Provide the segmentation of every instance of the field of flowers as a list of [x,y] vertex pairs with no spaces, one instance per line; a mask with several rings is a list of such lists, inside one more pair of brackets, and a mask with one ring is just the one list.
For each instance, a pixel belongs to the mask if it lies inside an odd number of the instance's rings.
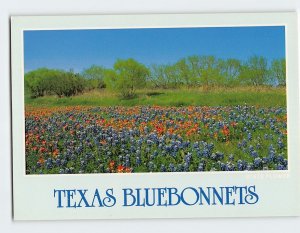
[[41,108],[26,106],[25,127],[26,163],[26,174],[67,174],[90,173],[122,173],[145,172],[188,172],[221,171],[270,170],[284,170],[288,169],[287,154],[287,114],[285,108],[277,107],[258,107],[246,105],[239,105],[227,107],[161,107],[157,106],[113,107],[90,107],[86,106],[68,107],[49,107]]

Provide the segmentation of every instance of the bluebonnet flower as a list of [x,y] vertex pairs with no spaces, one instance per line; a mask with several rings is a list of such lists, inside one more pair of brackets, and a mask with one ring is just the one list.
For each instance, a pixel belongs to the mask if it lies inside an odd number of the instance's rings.
[[284,165],[280,164],[277,165],[277,170],[286,170]]
[[282,140],[279,138],[277,142],[278,143],[278,147],[279,149],[283,149],[284,148],[284,144]]
[[166,172],[166,168],[164,164],[162,164],[161,167],[160,171],[162,172]]
[[244,139],[243,138],[241,145],[242,143],[242,147],[246,148],[247,146],[247,141]]
[[256,158],[257,156],[258,158],[258,154],[257,151],[253,150],[254,151],[250,151],[252,152],[250,153],[252,157]]
[[170,163],[169,166],[170,172],[175,172],[176,169],[175,168],[174,164]]
[[224,159],[224,153],[218,151],[214,154],[216,154],[216,158],[217,160],[221,160]]
[[249,132],[247,136],[249,142],[250,141],[252,140],[252,134]]
[[204,164],[203,163],[199,163],[198,167],[198,171],[204,171]]
[[245,169],[245,165],[243,161],[242,160],[238,160],[237,163],[237,170],[242,171]]
[[255,168],[259,168],[262,164],[262,159],[258,157],[256,158],[255,158],[253,163]]

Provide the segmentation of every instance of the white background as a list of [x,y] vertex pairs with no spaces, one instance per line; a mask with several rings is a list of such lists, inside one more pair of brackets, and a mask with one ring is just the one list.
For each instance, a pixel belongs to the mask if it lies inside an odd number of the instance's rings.
[[[111,0],[109,1],[100,0],[0,0],[0,159],[0,232],[41,232],[45,233],[50,232],[82,232],[86,233],[93,232],[163,232],[189,232],[193,231],[198,232],[263,232],[299,232],[300,228],[300,217],[282,218],[239,218],[205,219],[141,220],[110,220],[76,221],[12,222],[12,188],[11,149],[10,116],[10,59],[9,28],[9,17],[12,15],[37,15],[90,14],[145,13],[190,13],[213,12],[253,12],[276,11],[296,11],[300,12],[300,0],[243,0],[222,0],[186,0],[182,1],[178,0],[150,0],[146,1],[138,0]],[[282,200],[284,203],[284,196]]]

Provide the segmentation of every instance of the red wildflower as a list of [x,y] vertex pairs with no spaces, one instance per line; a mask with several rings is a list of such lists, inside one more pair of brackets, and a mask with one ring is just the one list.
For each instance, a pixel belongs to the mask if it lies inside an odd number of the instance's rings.
[[125,168],[125,173],[131,173],[132,172],[132,168],[128,167]]
[[58,148],[57,150],[56,148],[53,152],[53,157],[55,157],[56,158],[59,152]]
[[41,147],[39,150],[40,153],[44,153],[46,150],[46,148],[45,147]]
[[229,136],[230,132],[228,127],[225,125],[224,124],[222,131],[222,132],[226,137]]
[[118,173],[122,173],[124,170],[124,166],[120,165],[118,165],[117,170]]
[[38,161],[42,166],[45,162],[45,159],[42,157],[40,157]]

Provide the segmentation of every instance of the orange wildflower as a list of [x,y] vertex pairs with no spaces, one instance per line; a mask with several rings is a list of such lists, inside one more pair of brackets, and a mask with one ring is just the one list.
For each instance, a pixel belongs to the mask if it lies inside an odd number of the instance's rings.
[[132,168],[126,167],[125,169],[125,173],[131,173],[132,172]]
[[56,148],[53,152],[53,157],[55,157],[56,158],[59,153],[59,150],[57,149]]
[[45,159],[42,157],[40,157],[38,161],[42,166],[45,162]]
[[230,132],[228,127],[225,125],[224,124],[222,131],[222,132],[226,137],[229,136]]
[[124,169],[124,166],[120,165],[118,165],[117,170],[118,173],[122,173]]
[[40,153],[44,153],[46,150],[46,148],[45,147],[41,147],[39,150]]

